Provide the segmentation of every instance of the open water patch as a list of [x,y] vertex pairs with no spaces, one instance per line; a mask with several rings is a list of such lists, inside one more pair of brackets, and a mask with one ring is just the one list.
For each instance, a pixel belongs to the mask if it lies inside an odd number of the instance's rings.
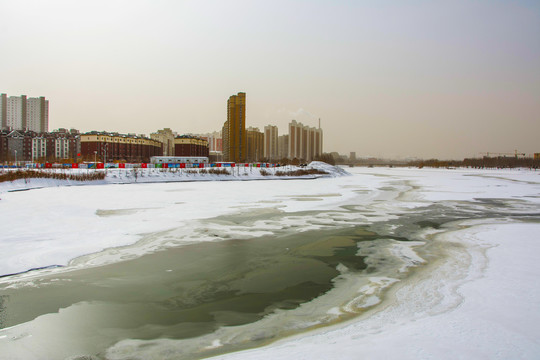
[[[293,235],[264,237],[248,241],[236,240],[194,244],[168,249],[134,259],[98,267],[44,275],[33,279],[31,285],[14,288],[7,286],[0,290],[3,299],[0,311],[0,328],[7,328],[31,321],[37,326],[47,318],[58,326],[72,329],[66,341],[88,351],[88,355],[102,356],[105,349],[126,338],[142,340],[161,339],[188,339],[212,333],[221,328],[244,325],[256,322],[276,312],[293,310],[329,292],[335,285],[334,280],[341,274],[340,265],[352,271],[361,271],[367,267],[362,256],[357,255],[359,242],[375,240],[379,235],[368,231],[350,228],[339,231],[309,231]],[[59,349],[63,348],[61,335],[50,344]],[[260,336],[260,341],[279,334]],[[90,340],[87,333],[94,333]]]

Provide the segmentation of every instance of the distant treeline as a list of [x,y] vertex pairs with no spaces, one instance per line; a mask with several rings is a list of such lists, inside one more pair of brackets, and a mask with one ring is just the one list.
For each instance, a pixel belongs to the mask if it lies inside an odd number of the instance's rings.
[[527,168],[536,169],[540,168],[540,159],[508,157],[485,157],[481,158],[467,158],[461,161],[455,160],[437,160],[439,159],[421,160],[413,161],[406,164],[406,166],[425,167],[433,167],[437,168],[444,167],[459,167],[501,169],[508,168]]
[[87,173],[73,174],[61,172],[52,171],[34,170],[19,170],[15,171],[8,171],[0,173],[0,182],[20,180],[19,179],[43,178],[59,180],[84,181],[102,180],[105,179],[106,175],[105,171],[100,171]]

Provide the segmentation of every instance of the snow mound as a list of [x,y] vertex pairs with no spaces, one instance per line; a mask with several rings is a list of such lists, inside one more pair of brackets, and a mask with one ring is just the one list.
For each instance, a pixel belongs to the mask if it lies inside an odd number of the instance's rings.
[[326,172],[333,177],[348,176],[352,175],[351,174],[342,168],[338,166],[334,166],[320,161],[314,161],[309,164],[309,167]]

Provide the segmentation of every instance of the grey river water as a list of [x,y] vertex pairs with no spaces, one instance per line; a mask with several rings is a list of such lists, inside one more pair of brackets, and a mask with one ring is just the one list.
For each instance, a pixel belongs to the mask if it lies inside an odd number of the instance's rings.
[[41,277],[30,286],[1,291],[0,328],[8,327],[35,319],[39,315],[61,313],[68,308],[65,321],[74,329],[72,340],[82,353],[100,355],[104,349],[125,338],[149,340],[157,338],[184,339],[210,333],[222,326],[232,326],[255,322],[278,309],[292,309],[323,294],[332,288],[332,280],[339,275],[338,264],[343,264],[353,271],[360,271],[366,268],[362,256],[357,256],[357,242],[376,239],[378,235],[359,228],[350,228],[338,231],[310,231],[282,237],[268,237],[251,240],[233,240],[196,244],[161,251],[128,261]]

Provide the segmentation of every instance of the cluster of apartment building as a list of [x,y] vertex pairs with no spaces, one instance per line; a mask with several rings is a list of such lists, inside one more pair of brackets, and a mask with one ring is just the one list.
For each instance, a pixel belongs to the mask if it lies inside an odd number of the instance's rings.
[[50,162],[59,161],[73,162],[86,161],[113,162],[148,162],[151,156],[200,156],[209,157],[211,161],[244,162],[279,161],[286,158],[310,161],[321,155],[323,150],[323,129],[306,126],[294,120],[288,125],[288,134],[279,135],[277,126],[271,125],[265,126],[263,132],[254,127],[246,127],[246,94],[242,92],[230,97],[227,102],[227,118],[221,130],[210,133],[180,135],[169,128],[161,129],[147,136],[143,135],[114,133],[101,131],[93,131],[81,134],[76,130],[59,129],[49,133],[49,101],[42,97],[29,99],[26,95],[18,96],[0,95],[0,162],[27,161],[46,161]]
[[246,127],[246,94],[242,92],[232,96],[227,101],[227,119],[222,128],[222,152],[224,161],[241,162],[276,161],[284,159],[296,159],[310,162],[323,154],[323,132],[320,126],[320,119],[318,128],[306,126],[293,119],[288,127],[288,134],[279,135],[277,126],[271,125],[265,126],[263,132],[253,127]]
[[164,129],[152,134],[149,138],[143,135],[111,133],[94,131],[83,134],[80,137],[81,151],[80,155],[83,161],[114,162],[146,163],[150,161],[150,158],[155,156],[184,157],[209,157],[209,147],[207,141],[198,137],[190,135],[176,135],[169,129]]
[[61,129],[51,132],[42,132],[2,129],[0,132],[0,162],[29,161],[54,161],[58,159],[76,159],[80,151],[80,136],[78,131],[73,129],[71,130]]
[[49,121],[49,101],[45,97],[29,98],[25,95],[17,96],[8,96],[3,93],[0,96],[0,124],[2,129],[27,130],[39,133],[48,131]]

